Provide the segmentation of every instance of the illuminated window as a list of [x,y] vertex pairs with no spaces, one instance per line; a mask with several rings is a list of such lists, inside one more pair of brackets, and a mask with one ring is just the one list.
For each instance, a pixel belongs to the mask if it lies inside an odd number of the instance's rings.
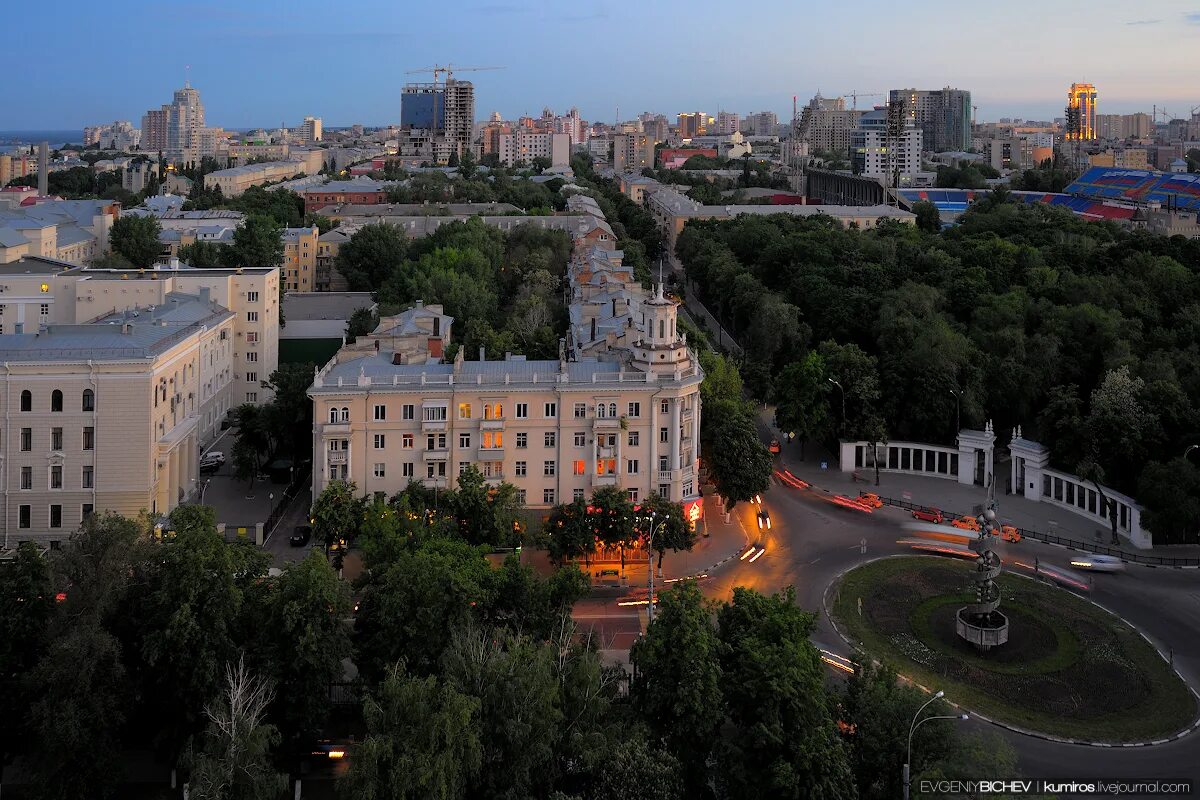
[[470,403],[460,403],[458,407],[458,415],[460,419],[470,419],[472,416],[472,408]]
[[584,460],[577,460],[573,462],[573,475],[585,475],[585,464]]

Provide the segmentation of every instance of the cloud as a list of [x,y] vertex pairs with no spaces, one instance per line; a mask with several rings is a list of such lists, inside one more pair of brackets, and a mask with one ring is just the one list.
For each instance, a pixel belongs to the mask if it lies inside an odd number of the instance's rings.
[[1144,19],[1142,20],[1135,20],[1126,22],[1125,25],[1130,26],[1138,26],[1153,25],[1161,23],[1162,19]]
[[1184,14],[1184,19],[1186,23],[1194,25],[1200,25],[1200,12],[1196,12],[1192,13]]

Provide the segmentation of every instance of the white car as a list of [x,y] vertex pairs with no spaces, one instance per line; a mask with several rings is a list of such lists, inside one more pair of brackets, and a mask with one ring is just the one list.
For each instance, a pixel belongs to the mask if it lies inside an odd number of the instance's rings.
[[226,460],[225,454],[220,451],[209,451],[202,456],[201,461],[214,461],[219,464],[224,464]]
[[1098,572],[1120,572],[1125,570],[1125,564],[1120,558],[1106,555],[1085,554],[1072,558],[1070,563],[1072,567]]

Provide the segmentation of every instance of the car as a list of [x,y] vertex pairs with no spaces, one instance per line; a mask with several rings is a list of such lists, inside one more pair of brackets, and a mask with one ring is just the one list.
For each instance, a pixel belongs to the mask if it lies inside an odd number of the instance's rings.
[[761,506],[762,503],[761,494],[756,494],[753,499],[753,502],[757,505]]
[[210,459],[201,459],[199,466],[199,470],[201,474],[212,474],[217,472],[221,466],[222,462]]
[[1111,573],[1124,571],[1126,565],[1120,558],[1113,556],[1093,554],[1083,554],[1072,558],[1070,565],[1075,568],[1098,572],[1107,572]]
[[203,454],[201,459],[202,461],[213,460],[220,464],[224,464],[226,460],[225,454],[220,451],[210,451]]
[[923,507],[912,510],[912,516],[914,519],[941,524],[944,519],[943,513],[938,508]]
[[779,440],[775,439],[771,439],[769,446],[769,452],[773,454],[778,454],[781,452],[781,448]]
[[302,547],[310,542],[312,534],[312,526],[302,525],[295,527],[292,534],[289,539],[289,544],[294,547]]
[[858,497],[858,502],[863,505],[873,509],[882,508],[883,502],[879,495],[875,493],[860,493]]
[[979,532],[980,528],[979,522],[974,516],[965,515],[950,521],[952,526],[960,529],[975,532]]
[[1002,525],[1000,529],[1000,535],[1002,540],[1013,543],[1018,543],[1022,540],[1022,536],[1017,528],[1011,525]]
[[758,527],[761,529],[772,529],[772,521],[768,510],[764,508],[758,511],[756,516],[757,516]]

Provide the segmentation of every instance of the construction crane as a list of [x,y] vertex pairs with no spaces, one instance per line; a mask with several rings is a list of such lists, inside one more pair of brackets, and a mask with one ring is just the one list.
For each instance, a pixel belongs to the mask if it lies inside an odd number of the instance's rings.
[[437,84],[441,75],[445,75],[446,80],[451,79],[455,71],[462,72],[467,72],[497,70],[506,69],[502,66],[468,67],[461,67],[455,68],[449,63],[444,66],[438,65],[432,67],[409,70],[404,74],[419,74],[432,73],[434,77],[433,83]]
[[857,99],[860,97],[881,97],[885,96],[885,93],[877,92],[853,92],[841,96],[842,100],[848,97],[852,99],[852,110],[857,110]]

